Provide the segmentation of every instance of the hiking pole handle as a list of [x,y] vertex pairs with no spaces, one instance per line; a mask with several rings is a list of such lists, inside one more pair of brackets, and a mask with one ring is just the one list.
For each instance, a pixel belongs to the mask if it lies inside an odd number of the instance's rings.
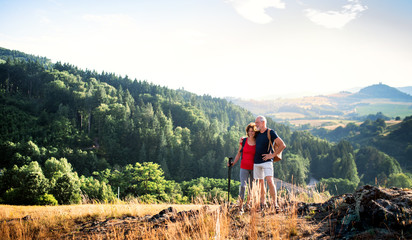
[[234,162],[232,157],[229,157],[229,168],[233,166],[233,162]]

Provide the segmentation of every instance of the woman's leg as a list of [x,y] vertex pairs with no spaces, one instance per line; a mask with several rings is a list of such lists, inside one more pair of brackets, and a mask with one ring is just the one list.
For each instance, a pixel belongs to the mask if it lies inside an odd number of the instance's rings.
[[248,189],[247,204],[250,205],[250,200],[252,188],[254,180],[253,175],[253,170],[248,170]]
[[242,206],[245,194],[245,190],[247,185],[248,175],[248,170],[240,168],[240,183],[241,183],[239,191],[239,206]]

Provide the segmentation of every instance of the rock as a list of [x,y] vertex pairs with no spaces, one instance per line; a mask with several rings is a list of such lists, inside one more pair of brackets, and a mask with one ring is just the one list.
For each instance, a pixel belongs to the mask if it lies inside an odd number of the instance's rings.
[[384,232],[388,229],[392,230],[390,233],[396,238],[403,236],[408,236],[412,237],[412,190],[404,190],[397,188],[388,189],[367,185],[362,187],[352,194],[346,194],[333,197],[324,203],[318,204],[298,204],[298,214],[311,216],[314,221],[321,222],[327,216],[332,220],[336,220],[336,224],[329,227],[335,230],[334,234],[345,237],[355,236],[356,234],[369,231]]
[[168,208],[163,210],[159,212],[159,215],[163,215],[169,213],[176,213],[177,212],[176,209],[172,208],[174,207],[170,207]]

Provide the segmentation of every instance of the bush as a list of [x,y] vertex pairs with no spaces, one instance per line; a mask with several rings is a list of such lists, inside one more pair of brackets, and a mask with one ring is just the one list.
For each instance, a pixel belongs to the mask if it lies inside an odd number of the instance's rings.
[[227,198],[227,192],[222,190],[222,189],[214,187],[209,193],[208,199],[209,203],[211,201],[219,203],[223,203]]
[[390,175],[387,183],[387,187],[393,187],[408,188],[412,188],[412,179],[403,173],[400,173],[396,174],[392,174]]
[[139,200],[144,203],[149,204],[154,204],[158,203],[158,201],[155,195],[148,194],[144,194],[146,195],[139,196]]
[[18,197],[18,191],[16,189],[12,188],[9,189],[4,193],[3,198],[5,203],[10,204],[19,204],[17,203]]
[[321,180],[318,184],[318,189],[322,186],[326,186],[326,190],[330,192],[333,195],[339,195],[347,193],[351,193],[355,191],[357,186],[357,183],[352,182],[347,179],[337,178],[329,178],[327,179],[321,179]]
[[42,195],[35,199],[35,204],[38,205],[46,205],[57,206],[58,204],[58,202],[52,194],[48,194],[46,193]]
[[110,185],[108,185],[104,182],[100,182],[92,177],[85,178],[87,177],[82,176],[80,180],[81,184],[80,188],[83,194],[87,196],[87,198],[91,200],[95,200],[103,202],[113,201],[116,197],[112,190]]

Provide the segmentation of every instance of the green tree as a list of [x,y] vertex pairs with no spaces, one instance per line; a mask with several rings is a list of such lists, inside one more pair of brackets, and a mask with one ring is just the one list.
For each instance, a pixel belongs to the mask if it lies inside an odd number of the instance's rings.
[[389,175],[394,174],[401,173],[401,168],[398,162],[393,158],[373,147],[367,146],[360,148],[356,155],[356,164],[358,168],[359,173],[361,177],[361,181],[367,184],[384,184],[384,181]]
[[412,188],[412,178],[409,177],[403,173],[395,173],[389,175],[388,181],[386,184],[387,187],[393,187],[408,188]]
[[112,190],[110,185],[106,184],[105,182],[101,182],[96,179],[92,177],[87,177],[81,176],[80,180],[81,184],[80,188],[82,193],[87,199],[91,200],[95,200],[103,202],[106,202],[113,201],[116,197]]
[[322,188],[326,187],[325,191],[326,189],[330,194],[335,195],[339,195],[347,193],[351,193],[355,191],[357,186],[357,183],[351,182],[351,181],[347,179],[338,178],[330,178],[326,179],[321,179],[317,186],[320,191],[321,191],[325,190]]
[[80,181],[77,173],[73,172],[72,169],[71,164],[67,162],[67,159],[63,158],[59,159],[51,158],[45,161],[45,174],[50,181],[50,191],[59,203],[60,204],[69,204],[78,203],[81,201],[80,188]]
[[32,162],[27,165],[25,165],[19,168],[15,166],[10,170],[6,170],[0,175],[1,181],[1,186],[3,198],[8,204],[36,204],[36,199],[48,192],[48,181],[45,177],[42,170],[37,162]]
[[116,188],[120,188],[120,197],[124,198],[127,196],[137,197],[144,201],[166,201],[175,202],[184,201],[181,195],[181,191],[177,183],[173,181],[165,180],[162,170],[159,165],[151,162],[146,162],[142,163],[136,163],[133,165],[129,164],[124,167],[124,169],[112,171],[106,170],[101,173],[97,173],[99,179],[103,182],[107,182],[112,186]]
[[38,197],[34,200],[34,203],[37,205],[51,205],[55,206],[58,205],[58,202],[52,194],[51,194],[46,193]]
[[77,174],[68,174],[66,173],[57,179],[55,184],[51,192],[55,197],[59,204],[76,204],[80,203],[81,199],[80,192],[80,183]]
[[308,178],[309,168],[310,163],[308,159],[296,154],[289,154],[289,153],[284,155],[284,159],[280,162],[278,163],[274,163],[276,169],[277,164],[278,165],[282,165],[281,169],[283,169],[283,174],[277,175],[275,176],[280,176],[284,175],[284,178],[280,178],[284,181],[303,186],[306,185],[306,182]]

